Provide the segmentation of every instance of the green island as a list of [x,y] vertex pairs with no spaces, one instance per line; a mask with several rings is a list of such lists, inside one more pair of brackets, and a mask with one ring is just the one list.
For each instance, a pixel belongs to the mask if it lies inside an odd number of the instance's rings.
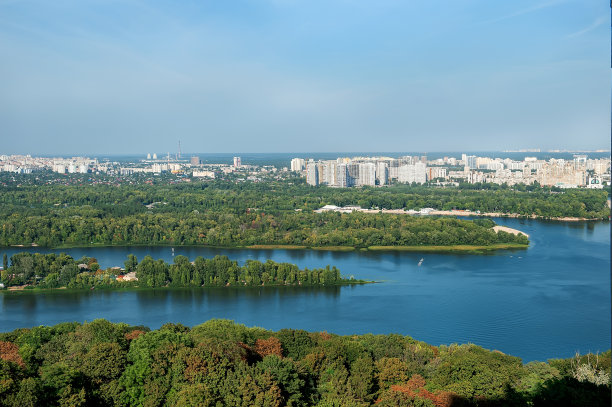
[[50,326],[18,329],[0,334],[0,406],[12,407],[33,406],[280,406],[410,406],[433,407],[471,406],[608,406],[610,401],[611,352],[522,364],[522,359],[470,344],[434,346],[399,334],[341,336],[327,333],[290,329],[275,331],[241,325],[227,320],[211,320],[190,328],[181,324],[167,323],[157,330],[99,319],[86,323],[68,322]]
[[3,257],[4,267],[0,276],[0,280],[10,291],[11,287],[28,290],[59,289],[106,289],[203,287],[305,286],[303,287],[364,284],[368,281],[342,277],[336,266],[311,269],[300,269],[297,265],[289,263],[278,263],[268,259],[265,263],[250,259],[242,266],[225,256],[218,255],[210,260],[199,256],[191,263],[186,256],[178,255],[174,257],[173,264],[169,264],[162,259],[156,260],[146,255],[140,263],[135,255],[128,255],[123,268],[117,267],[101,269],[96,259],[92,257],[83,257],[77,260],[63,253],[58,254],[52,253],[46,254],[22,252],[11,256],[9,268],[6,253]]
[[607,191],[587,190],[556,191],[550,188],[534,186],[511,189],[497,186],[474,191],[471,187],[441,188],[430,186],[395,185],[379,188],[367,187],[342,190],[304,185],[302,179],[289,177],[264,183],[217,181],[170,183],[162,179],[148,184],[137,180],[126,183],[107,182],[75,184],[22,184],[10,181],[0,185],[0,246],[35,245],[54,248],[121,245],[128,246],[147,245],[270,248],[301,248],[335,250],[370,249],[427,250],[481,252],[498,248],[526,248],[529,243],[527,236],[492,230],[495,223],[489,218],[471,220],[448,216],[413,216],[409,214],[314,212],[325,205],[358,205],[363,208],[386,209],[415,209],[431,207],[438,210],[469,209],[474,212],[517,214],[524,217],[603,219],[608,218]]

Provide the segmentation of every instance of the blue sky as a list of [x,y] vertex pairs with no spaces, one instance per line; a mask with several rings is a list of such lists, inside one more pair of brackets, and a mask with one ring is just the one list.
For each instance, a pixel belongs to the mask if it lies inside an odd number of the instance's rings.
[[487,0],[237,0],[233,1],[45,0],[0,0],[0,153],[63,154],[174,152],[180,139],[185,152],[467,151],[527,148],[596,149],[610,147],[610,6],[601,0],[544,0],[503,2]]

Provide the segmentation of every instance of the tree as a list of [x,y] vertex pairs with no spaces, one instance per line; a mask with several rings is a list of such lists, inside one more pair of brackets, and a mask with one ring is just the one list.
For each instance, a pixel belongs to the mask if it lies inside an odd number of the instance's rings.
[[292,405],[295,403],[300,403],[306,392],[304,387],[306,383],[297,371],[296,367],[291,359],[282,359],[276,355],[268,355],[258,365],[258,367],[271,376],[279,385],[283,395],[287,401],[287,404]]
[[73,263],[71,264],[67,264],[62,267],[59,275],[58,284],[61,286],[67,286],[72,280],[76,278],[76,277],[79,272],[78,266]]
[[267,339],[257,339],[255,345],[254,349],[256,353],[262,357],[262,358],[269,355],[276,355],[282,358],[282,347],[280,342],[277,338],[273,336]]
[[349,382],[353,395],[358,399],[364,401],[371,401],[374,387],[374,364],[372,360],[369,356],[361,356],[351,364]]
[[16,364],[21,367],[25,367],[25,363],[19,353],[19,349],[17,345],[11,342],[4,341],[0,341],[0,359],[1,359],[7,362],[12,362]]
[[120,377],[125,367],[126,361],[126,352],[116,343],[102,342],[93,346],[83,358],[82,372],[96,384],[101,384],[105,382],[109,382]]
[[129,254],[127,259],[124,263],[126,273],[135,272],[138,265],[138,262],[137,257],[132,254]]

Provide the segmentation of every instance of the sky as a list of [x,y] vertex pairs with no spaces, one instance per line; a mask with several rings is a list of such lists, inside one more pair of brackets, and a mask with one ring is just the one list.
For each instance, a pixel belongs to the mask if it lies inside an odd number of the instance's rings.
[[610,148],[610,6],[602,0],[518,0],[512,1],[470,0],[174,0],[0,0],[0,154],[132,154],[177,151],[179,139],[184,153],[246,152],[489,151],[528,148],[593,150]]

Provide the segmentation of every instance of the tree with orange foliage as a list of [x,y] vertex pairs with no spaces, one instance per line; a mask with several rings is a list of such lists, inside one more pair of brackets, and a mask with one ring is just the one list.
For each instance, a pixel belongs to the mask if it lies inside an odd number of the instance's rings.
[[144,334],[145,334],[145,332],[141,330],[135,329],[125,334],[124,337],[129,341],[133,340]]
[[254,350],[259,356],[263,358],[269,355],[276,355],[282,358],[282,346],[280,341],[276,337],[272,336],[267,339],[257,339],[256,344],[255,342]]
[[11,342],[0,341],[0,359],[8,362],[12,362],[18,365],[23,368],[25,367],[25,363],[19,353],[19,349],[17,345]]
[[440,391],[440,392],[433,393],[425,389],[426,382],[424,378],[418,374],[414,374],[406,384],[402,385],[392,385],[390,389],[395,392],[400,392],[414,399],[423,399],[430,400],[437,407],[450,407],[453,403],[456,397],[453,393]]

